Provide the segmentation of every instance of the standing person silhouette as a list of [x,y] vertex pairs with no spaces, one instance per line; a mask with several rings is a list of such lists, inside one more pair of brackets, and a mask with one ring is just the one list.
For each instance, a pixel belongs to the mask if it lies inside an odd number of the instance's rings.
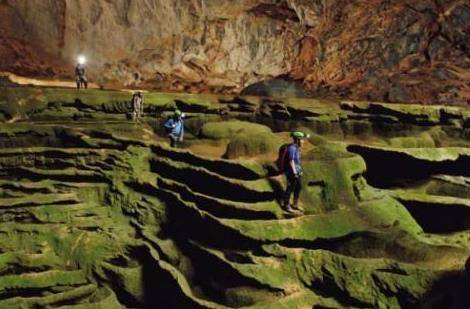
[[86,89],[88,83],[85,72],[85,64],[86,60],[84,56],[79,56],[77,60],[77,64],[75,68],[75,77],[76,79],[77,89],[84,88]]

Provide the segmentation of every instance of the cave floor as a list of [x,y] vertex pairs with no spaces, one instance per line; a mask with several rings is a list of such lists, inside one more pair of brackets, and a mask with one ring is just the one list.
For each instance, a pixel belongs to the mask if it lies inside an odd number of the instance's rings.
[[[132,308],[215,308],[238,307],[267,308],[357,307],[398,308],[466,308],[469,304],[469,276],[464,265],[470,255],[470,114],[466,108],[389,104],[366,102],[324,102],[315,100],[148,93],[143,118],[136,122],[128,119],[129,94],[116,91],[13,87],[0,90],[0,307]],[[311,134],[303,150],[302,213],[288,214],[278,204],[286,182],[273,165],[279,146],[289,141],[289,130],[300,129]],[[179,148],[170,148],[161,125],[176,107],[186,113],[186,136]]]

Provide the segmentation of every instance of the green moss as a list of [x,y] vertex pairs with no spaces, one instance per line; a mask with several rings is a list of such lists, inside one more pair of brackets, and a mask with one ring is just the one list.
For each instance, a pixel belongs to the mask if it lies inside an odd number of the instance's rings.
[[245,286],[247,287],[236,287],[227,289],[225,292],[226,303],[231,307],[239,308],[239,307],[256,305],[259,306],[264,303],[272,304],[276,298],[276,294],[265,290],[253,288],[254,287]]
[[390,146],[398,148],[433,148],[437,145],[436,144],[434,140],[431,136],[431,135],[425,132],[426,133],[422,133],[415,137],[398,137],[392,138],[388,141],[390,145]]
[[70,305],[62,305],[59,307],[66,309],[97,309],[120,308],[125,308],[118,300],[114,292],[104,287],[99,289],[90,296],[86,300],[76,304]]
[[32,88],[13,87],[11,88],[1,88],[0,95],[0,114],[3,114],[7,120],[16,119],[27,118],[28,114],[41,111],[47,107],[47,103],[40,90]]
[[[346,150],[346,144],[334,143],[322,136],[312,136],[313,150],[302,154],[304,169],[302,201],[306,213],[287,219],[274,198],[280,195],[259,158],[234,161],[204,158],[183,150],[170,149],[141,138],[145,131],[142,124],[115,121],[126,108],[131,94],[109,91],[59,91],[30,88],[28,96],[47,103],[47,110],[26,107],[8,114],[46,120],[66,118],[77,111],[83,117],[92,114],[99,120],[61,124],[7,124],[0,126],[1,141],[0,164],[6,171],[0,181],[0,203],[2,207],[0,231],[0,281],[6,294],[33,290],[42,296],[16,297],[0,301],[0,307],[17,303],[25,307],[73,304],[76,308],[116,308],[120,306],[115,294],[103,286],[110,285],[121,300],[134,297],[139,302],[145,302],[144,292],[155,292],[155,298],[167,306],[192,307],[250,306],[258,308],[310,308],[314,305],[329,307],[395,307],[409,305],[421,297],[439,270],[457,269],[468,254],[468,232],[460,232],[458,236],[426,235],[402,205],[391,196],[429,203],[439,201],[441,197],[430,197],[424,193],[443,193],[464,199],[465,177],[454,179],[450,188],[436,182],[419,184],[419,188],[402,196],[370,187],[365,180],[365,162],[361,157]],[[355,134],[369,133],[364,121],[343,123],[344,112],[335,105],[328,112],[328,103],[307,101],[286,104],[290,114],[314,122],[279,124],[298,127],[304,125],[332,130],[336,127]],[[232,139],[236,155],[254,155],[278,150],[265,145],[269,138],[277,139],[267,127],[241,122],[221,122],[216,123],[214,138]],[[177,106],[200,114],[217,112],[219,105],[217,97],[148,93],[146,97],[150,113]],[[375,147],[376,151],[403,153],[421,160],[444,162],[468,156],[467,148],[413,149],[394,149],[390,147]],[[437,146],[445,146],[447,135],[441,130],[416,130],[404,137],[416,138],[416,146],[425,146],[432,139]],[[403,114],[387,107],[386,111],[398,118],[428,121],[425,111],[411,110]],[[194,122],[194,133],[205,123],[220,116],[212,115]],[[125,250],[130,246],[145,247],[142,251]],[[398,144],[408,146],[407,140],[391,139]],[[63,269],[82,272],[79,276]],[[147,277],[157,284],[148,286]],[[424,269],[404,263],[420,264]],[[367,108],[362,116],[375,109]],[[444,201],[458,201],[453,197]],[[216,299],[220,304],[208,300]]]
[[262,220],[255,220],[249,221],[230,219],[225,219],[221,220],[222,223],[238,231],[249,238],[265,242],[280,241],[284,239],[299,240],[314,240],[318,238],[333,238],[343,236],[353,232],[367,229],[368,224],[360,218],[351,210],[338,210],[328,214],[318,215],[308,215],[291,219],[287,219],[274,221]]
[[353,207],[358,204],[358,199],[354,190],[353,181],[353,177],[364,173],[366,169],[365,163],[362,158],[346,151],[344,145],[340,144],[330,144],[318,147],[304,156],[303,163],[304,176],[302,178],[303,190],[301,197],[305,204],[307,210],[317,213],[337,209],[341,207]]
[[120,267],[113,265],[109,263],[103,263],[102,266],[107,272],[108,276],[109,276],[114,280],[120,282],[122,289],[137,300],[144,303],[144,284],[143,275],[144,277],[142,266],[132,267]]
[[444,176],[435,176],[423,189],[427,194],[434,195],[450,196],[460,198],[466,199],[470,199],[470,193],[469,186],[466,181],[466,177]]
[[4,301],[0,301],[0,307],[12,309],[16,308],[20,309],[22,308],[26,308],[43,307],[65,302],[72,301],[78,298],[83,298],[96,291],[97,286],[93,284],[77,287],[61,293],[57,293],[40,297],[29,297],[25,298],[17,297],[9,299]]
[[[30,115],[44,111],[47,107],[57,111],[49,115],[55,117],[66,116],[65,119],[73,115],[62,109],[67,106],[77,106],[97,111],[103,111],[109,113],[127,113],[130,109],[130,101],[133,93],[124,91],[89,89],[83,90],[57,88],[10,87],[2,88],[0,95],[0,115],[10,118],[26,118]],[[144,108],[151,113],[166,110],[172,110],[178,107],[184,111],[197,111],[202,112],[217,113],[221,106],[219,103],[220,96],[200,94],[188,94],[168,93],[146,92],[144,95]],[[48,115],[41,116],[46,119]]]
[[[220,196],[220,191],[228,192],[229,190],[232,192],[237,192],[240,194],[258,196],[270,193],[272,190],[270,183],[267,179],[261,179],[245,181],[229,178],[219,175],[204,168],[196,167],[186,163],[173,161],[165,158],[155,158],[155,160],[163,171],[163,169],[169,170],[164,174],[162,173],[161,177],[170,178],[183,184],[194,183],[195,179],[187,176],[188,175],[194,175],[196,173],[199,180],[204,183],[210,183],[214,192],[214,196]],[[193,185],[192,189],[196,190]],[[205,189],[206,192],[209,189]]]
[[258,124],[248,122],[238,121],[232,120],[234,121],[230,121],[216,122],[206,123],[201,129],[201,136],[205,138],[216,139],[227,139],[231,138],[240,133],[244,132],[253,136],[262,133],[271,133],[271,128]]
[[301,291],[295,292],[280,299],[266,304],[261,303],[254,306],[251,308],[262,309],[278,308],[280,309],[303,308],[311,308],[311,306],[316,307],[323,308],[344,308],[344,305],[342,305],[334,299],[330,297],[323,297],[316,294],[310,291],[306,290],[307,291]]
[[224,157],[231,159],[242,157],[246,157],[269,153],[275,153],[281,145],[281,141],[275,134],[268,132],[264,132],[256,134],[252,134],[248,132],[244,132],[235,135],[230,141],[227,147]]
[[84,284],[88,282],[85,272],[78,270],[74,271],[49,271],[37,273],[17,275],[9,275],[0,277],[0,291],[3,292],[10,289],[25,289],[42,288],[58,286],[66,286]]
[[304,250],[301,255],[298,264],[298,272],[305,284],[314,286],[324,283],[342,295],[347,296],[343,300],[349,299],[348,303],[356,306],[377,307],[402,307],[396,293],[400,290],[406,290],[409,298],[401,299],[402,302],[410,304],[417,301],[425,293],[427,288],[438,275],[433,272],[411,266],[399,265],[393,262],[381,260],[370,260],[366,263],[360,260],[345,257],[320,250]]
[[361,203],[360,214],[361,212],[361,218],[369,223],[373,228],[390,227],[394,226],[411,234],[415,235],[423,232],[423,230],[406,209],[403,205],[387,195],[382,198]]
[[385,153],[399,153],[404,154],[419,160],[433,162],[454,161],[461,157],[470,156],[470,149],[463,147],[452,147],[430,148],[409,148],[400,149],[387,147],[383,147],[364,145],[360,146],[371,151],[375,151]]

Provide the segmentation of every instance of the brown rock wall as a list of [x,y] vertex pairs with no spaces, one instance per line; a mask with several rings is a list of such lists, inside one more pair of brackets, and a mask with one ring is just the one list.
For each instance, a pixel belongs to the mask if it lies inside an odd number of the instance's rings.
[[91,78],[105,85],[150,87],[168,90],[189,91],[237,92],[254,83],[280,76],[300,81],[312,94],[385,101],[468,104],[470,96],[470,39],[470,5],[464,0],[428,0],[398,1],[382,0],[360,1],[312,0],[263,1],[255,0],[234,1],[224,0],[116,0],[112,1],[44,0],[2,0],[0,4],[0,69],[33,76],[63,76],[72,72],[75,57],[80,53],[87,55]]

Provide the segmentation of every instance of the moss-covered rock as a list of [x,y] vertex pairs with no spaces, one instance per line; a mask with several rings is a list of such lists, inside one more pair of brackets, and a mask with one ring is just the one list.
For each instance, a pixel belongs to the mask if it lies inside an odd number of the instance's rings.
[[430,135],[426,133],[423,133],[415,137],[398,137],[390,139],[389,142],[390,146],[398,148],[434,148],[436,145],[434,140]]
[[[124,116],[131,94],[118,91],[20,88],[1,93],[0,119],[11,121],[0,126],[0,308],[32,307],[117,308],[123,307],[214,308],[249,306],[253,308],[372,307],[417,307],[430,291],[439,299],[461,300],[444,289],[432,289],[432,283],[446,280],[444,275],[457,274],[459,279],[452,283],[458,291],[462,272],[470,250],[468,226],[468,148],[460,112],[442,107],[428,111],[420,107],[362,103],[346,104],[306,99],[221,98],[217,96],[152,93],[145,93],[145,117],[139,122],[128,122]],[[303,174],[301,201],[305,213],[287,214],[278,205],[284,189],[274,171],[262,163],[275,157],[279,141],[288,139],[288,130],[299,129],[323,134],[310,138],[302,153]],[[172,111],[176,107],[188,112],[187,130],[194,134],[203,126],[218,147],[230,141],[228,153],[251,158],[228,160],[167,147],[152,129],[162,125],[154,115]],[[451,226],[450,234],[435,234],[430,228]],[[267,127],[233,118],[267,123],[280,134],[275,134]],[[207,142],[191,135],[190,145]]]
[[224,157],[229,159],[233,159],[241,157],[247,157],[270,153],[275,153],[282,144],[281,140],[274,134],[269,132],[265,132],[254,134],[247,132],[239,133],[232,137],[227,147]]
[[271,128],[258,124],[241,121],[224,121],[222,122],[216,122],[206,123],[201,129],[201,137],[213,139],[229,139],[240,133],[246,133],[254,136],[261,133],[271,133]]

